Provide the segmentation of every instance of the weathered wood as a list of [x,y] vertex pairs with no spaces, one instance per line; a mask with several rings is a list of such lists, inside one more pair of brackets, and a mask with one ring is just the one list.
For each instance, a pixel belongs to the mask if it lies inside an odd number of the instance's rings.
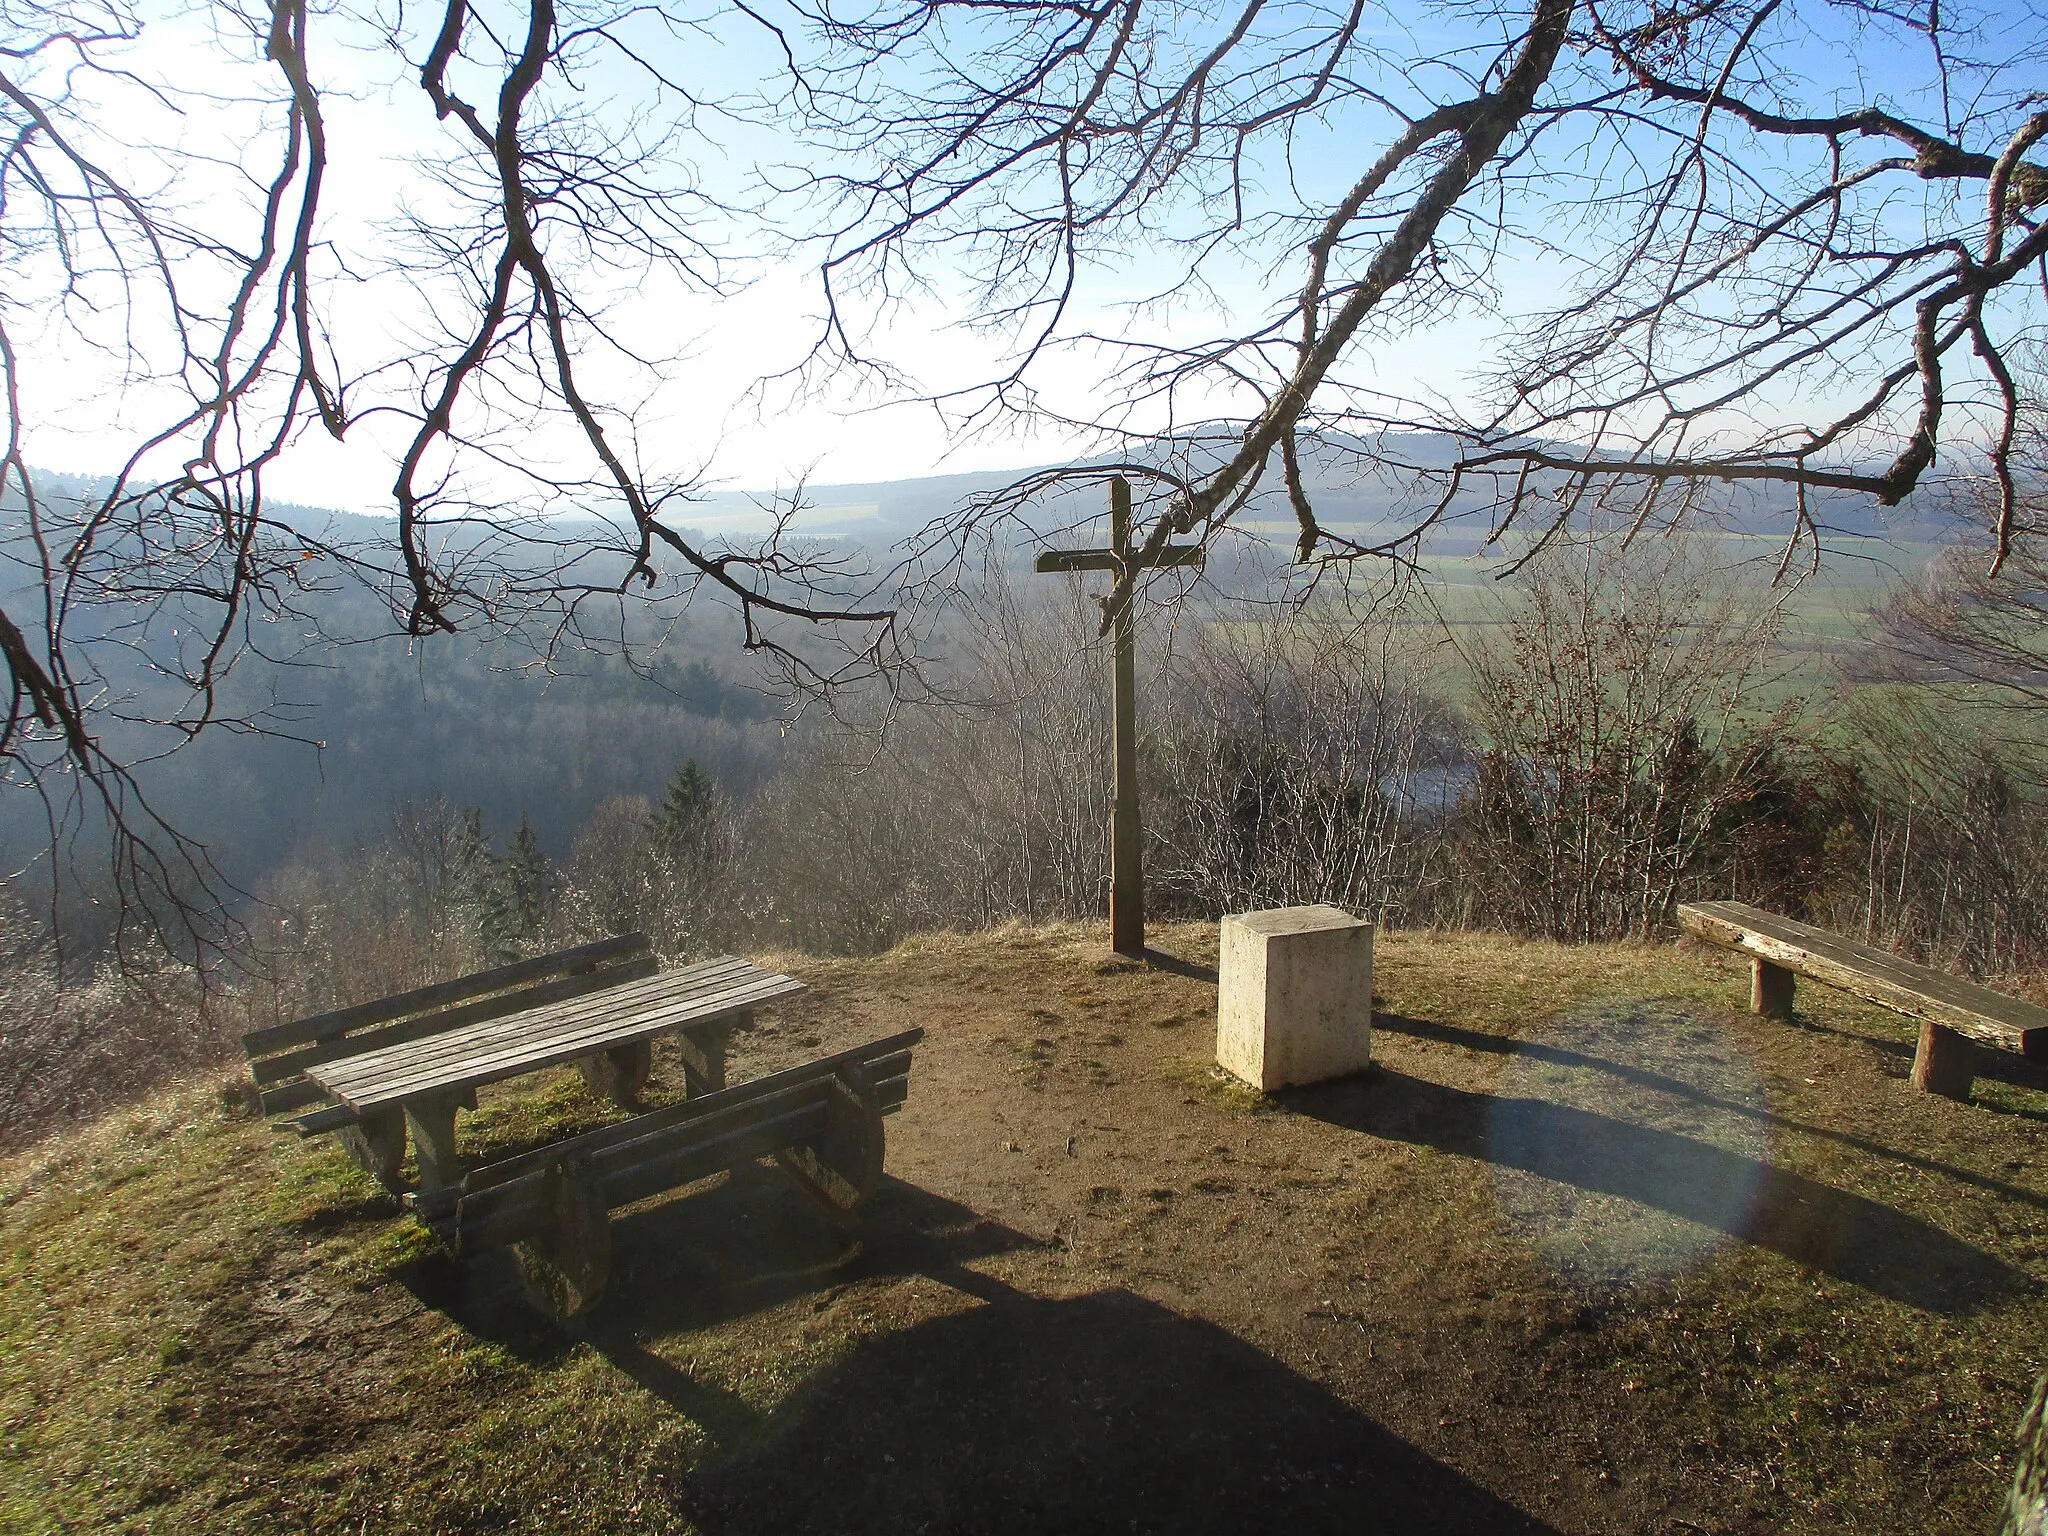
[[642,1144],[614,1149],[601,1156],[609,1166],[604,1175],[606,1190],[619,1206],[643,1200],[726,1171],[734,1166],[775,1154],[779,1149],[822,1133],[828,1111],[822,1086],[805,1090],[810,1100],[775,1115],[756,1118],[738,1116],[740,1123],[722,1135],[705,1138],[694,1134],[679,1143],[669,1142],[651,1156]]
[[729,1024],[719,1024],[678,1032],[674,1045],[684,1065],[686,1098],[699,1098],[723,1090],[726,1085],[726,1060],[730,1034],[735,1030],[751,1028],[752,1011],[748,1010],[734,1016]]
[[[1114,614],[1113,744],[1112,759],[1114,789],[1110,835],[1111,868],[1110,917],[1112,948],[1117,953],[1141,958],[1144,951],[1144,894],[1141,817],[1138,780],[1135,699],[1135,592]],[[1126,564],[1130,559],[1131,494],[1128,481],[1121,478],[1111,481],[1112,546]]]
[[252,1063],[251,1076],[259,1086],[301,1074],[308,1067],[363,1054],[386,1047],[448,1033],[524,1011],[595,994],[658,974],[658,961],[650,954],[621,964],[558,979],[452,1008],[419,1014],[403,1021],[320,1042]]
[[2017,1429],[2018,1447],[2017,1467],[1999,1536],[2048,1536],[2048,1372],[2035,1380],[2030,1399]]
[[607,1206],[597,1182],[582,1164],[571,1157],[551,1170],[546,1207],[550,1220],[542,1232],[511,1245],[525,1296],[536,1308],[560,1321],[582,1315],[596,1302],[609,1280],[612,1248]]
[[1128,586],[1124,599],[1109,616],[1113,634],[1113,789],[1110,834],[1111,873],[1110,916],[1112,947],[1116,952],[1140,958],[1144,952],[1144,901],[1135,714],[1135,618],[1137,573],[1146,568],[1202,566],[1205,552],[1199,545],[1168,545],[1146,558],[1133,544],[1131,533],[1131,488],[1128,480],[1120,476],[1110,479],[1111,543],[1107,549],[1040,552],[1033,565],[1041,573],[1107,570]]
[[[783,1139],[804,1141],[824,1129],[825,1091],[822,1083],[810,1082],[674,1127],[607,1143],[579,1138],[514,1159],[471,1171],[462,1184],[409,1193],[401,1198],[421,1219],[447,1235],[451,1248],[458,1211],[467,1252],[479,1241],[473,1234],[503,1220],[517,1224],[516,1212],[537,1202],[549,1164],[533,1161],[550,1153],[559,1158],[566,1149],[583,1158],[603,1181],[608,1204],[615,1208],[652,1194],[725,1171],[732,1162],[768,1155]],[[906,1068],[874,1081],[878,1105],[885,1116],[896,1112],[907,1099],[908,1077]],[[638,1129],[629,1123],[610,1131]]]
[[[600,1149],[651,1136],[669,1127],[716,1115],[832,1075],[845,1062],[865,1062],[877,1082],[907,1073],[910,1049],[923,1038],[924,1030],[915,1028],[859,1046],[777,1071],[710,1095],[651,1111],[632,1120],[586,1132],[570,1143],[578,1156],[591,1157]],[[471,1171],[464,1181],[464,1191],[475,1191],[543,1167],[562,1152],[560,1148],[545,1148],[499,1161]]]
[[457,1182],[461,1172],[455,1148],[455,1113],[462,1097],[458,1092],[445,1092],[405,1101],[403,1114],[412,1138],[422,1188],[435,1188]]
[[322,1109],[299,1118],[272,1123],[272,1131],[294,1131],[303,1138],[337,1130],[356,1123],[363,1117],[345,1104]]
[[400,1174],[406,1147],[406,1128],[404,1114],[393,1107],[336,1127],[337,1142],[359,1167],[386,1188],[394,1191],[400,1187]]
[[647,935],[636,932],[495,968],[337,1010],[255,1030],[242,1036],[244,1053],[253,1058],[294,1045],[344,1034],[353,1029],[519,985],[539,978],[652,949]]
[[826,1085],[825,1127],[815,1139],[779,1149],[775,1154],[778,1164],[833,1225],[849,1230],[857,1225],[862,1206],[872,1197],[882,1171],[884,1152],[884,1125],[874,1083],[861,1062],[841,1065]]
[[578,1065],[586,1086],[593,1095],[606,1098],[623,1108],[639,1108],[640,1095],[652,1073],[652,1040],[643,1038],[624,1045],[607,1049],[579,1059]]
[[[810,1085],[787,1097],[758,1102],[689,1130],[687,1137],[651,1137],[594,1154],[589,1160],[609,1206],[615,1209],[723,1173],[735,1165],[774,1154],[781,1146],[811,1141],[824,1132],[827,1110],[821,1085]],[[420,1192],[404,1197],[418,1216],[432,1228],[458,1257],[471,1257],[545,1230],[549,1219],[545,1202],[546,1167],[467,1193],[454,1188]],[[875,1083],[878,1102],[885,1116],[898,1110],[907,1098],[907,1077],[901,1076]]]
[[1922,1020],[1911,1078],[1914,1086],[1923,1091],[1963,1101],[1968,1101],[1975,1073],[1974,1057],[1976,1048],[1968,1038],[1931,1020]]
[[906,1096],[910,1048],[923,1033],[917,1029],[610,1127],[476,1171],[457,1188],[426,1187],[406,1201],[461,1260],[509,1245],[529,1302],[557,1320],[578,1316],[594,1305],[607,1284],[611,1260],[610,1210],[701,1179],[747,1159],[773,1155],[829,1221],[850,1228],[880,1181],[884,1145],[883,1116]]
[[[1123,558],[1111,550],[1048,551],[1037,554],[1033,568],[1038,574],[1079,573],[1098,571],[1120,571]],[[1161,550],[1159,557],[1149,564],[1158,568],[1200,567],[1204,562],[1204,551],[1198,546],[1167,546]],[[1128,483],[1116,480],[1112,485]]]
[[2039,1058],[2048,1055],[2048,1010],[1866,945],[1738,902],[1682,903],[1677,912],[1682,927],[1699,938],[1755,956],[1916,1018],[1931,1019],[1974,1040]]
[[[356,1073],[370,1072],[372,1064],[395,1062],[410,1067],[466,1055],[483,1043],[524,1038],[534,1026],[560,1031],[586,1024],[599,1027],[654,1007],[685,1009],[699,1002],[723,996],[736,987],[754,984],[770,974],[736,957],[668,973],[649,972],[583,994],[542,1003],[522,1012],[466,1019],[411,1041],[402,1040],[337,1054],[335,1072]],[[331,1070],[312,1074],[323,1079],[332,1075]]]
[[550,1010],[482,1023],[459,1037],[445,1035],[310,1068],[309,1075],[335,1096],[361,1110],[459,1084],[480,1085],[570,1061],[593,1052],[677,1028],[728,1018],[805,990],[803,983],[755,968],[752,979],[696,998],[663,999],[654,983],[636,983]]
[[[309,1078],[301,1078],[291,1083],[259,1092],[259,1100],[262,1112],[266,1115],[278,1115],[312,1104],[324,1103],[330,1097],[325,1089]],[[351,1110],[348,1118],[357,1118]]]
[[1783,1019],[1789,1019],[1793,1013],[1797,973],[1757,956],[1752,961],[1752,1011],[1758,1014]]

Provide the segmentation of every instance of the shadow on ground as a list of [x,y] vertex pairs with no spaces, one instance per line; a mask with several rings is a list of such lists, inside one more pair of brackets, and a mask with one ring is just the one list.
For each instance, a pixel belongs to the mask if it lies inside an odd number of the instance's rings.
[[[1517,1055],[1607,1074],[1619,1082],[1691,1100],[1713,1110],[1752,1117],[1776,1127],[1841,1143],[1882,1159],[1907,1163],[2006,1198],[2048,1210],[2048,1198],[2033,1190],[1905,1148],[1884,1144],[1868,1137],[1793,1118],[1701,1090],[1700,1085],[1632,1063],[1617,1062],[1547,1042],[1530,1042],[1408,1016],[1375,1012],[1374,1028],[1504,1057]],[[2048,1090],[2048,1068],[2014,1057],[2010,1063],[1991,1062],[2001,1069],[2003,1081]],[[1819,1025],[1801,1026],[1867,1043],[1882,1051],[1900,1053],[1909,1066],[1915,1048]],[[1980,1059],[2010,1055],[1993,1050],[1979,1050]]]
[[[594,1316],[567,1334],[523,1307],[508,1268],[485,1263],[442,1298],[460,1323],[536,1363],[563,1356],[580,1337],[637,1384],[698,1424],[713,1444],[675,1494],[683,1513],[708,1536],[795,1532],[1199,1532],[1484,1533],[1489,1536],[1555,1536],[1553,1532],[1231,1333],[1117,1289],[1066,1299],[1040,1299],[967,1266],[1033,1241],[956,1203],[886,1178],[858,1244],[831,1233],[772,1170],[749,1166],[723,1183],[614,1217],[614,1282]],[[853,1281],[919,1274],[961,1293],[959,1309],[856,1340],[769,1412],[667,1360],[648,1345],[810,1296],[821,1309]]]
[[749,1440],[696,1468],[680,1496],[685,1514],[712,1536],[799,1531],[922,1532],[1202,1532],[1483,1533],[1494,1536],[1552,1531],[1228,1332],[1117,1289],[1057,1301],[1029,1296],[969,1270],[934,1273],[982,1304],[860,1342],[842,1362],[805,1382]]
[[[1923,1220],[1804,1175],[1659,1128],[1631,1123],[1561,1103],[1497,1097],[1377,1068],[1370,1075],[1289,1093],[1290,1108],[1347,1128],[1513,1168],[1587,1192],[1617,1196],[1780,1253],[1788,1259],[1925,1311],[1964,1314],[2032,1287],[2026,1274]],[[1732,1215],[1725,1196],[1731,1188],[1751,1192]],[[1503,1123],[1517,1127],[1513,1135],[1496,1134]]]
[[[661,1390],[668,1367],[635,1342],[706,1329],[807,1296],[821,1296],[864,1278],[917,1274],[1031,1246],[1032,1240],[957,1204],[885,1176],[869,1208],[867,1235],[855,1241],[829,1227],[781,1174],[768,1165],[748,1163],[716,1180],[611,1214],[613,1254],[609,1286],[590,1316],[562,1328],[526,1305],[508,1253],[486,1253],[465,1268],[448,1259],[422,1268],[409,1282],[421,1301],[530,1362],[549,1362],[586,1339],[637,1380],[690,1412],[680,1380]],[[716,1424],[691,1413],[716,1438]]]

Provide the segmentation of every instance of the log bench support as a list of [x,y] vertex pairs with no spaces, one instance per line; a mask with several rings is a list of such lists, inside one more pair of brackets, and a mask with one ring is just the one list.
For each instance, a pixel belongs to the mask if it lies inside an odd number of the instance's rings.
[[1975,1074],[1976,1047],[1965,1035],[1929,1020],[1921,1020],[1911,1079],[1914,1087],[1922,1091],[1962,1101],[1969,1100]]
[[2048,1010],[1841,936],[1736,901],[1682,903],[1677,910],[1681,928],[1695,937],[1748,956],[1752,963],[1751,1005],[1754,1013],[1780,1018],[1790,1017],[1797,976],[1806,976],[1913,1017],[1920,1028],[1911,1079],[1915,1089],[1962,1101],[1969,1100],[1979,1048],[2002,1047],[2036,1060],[2048,1057]]
[[1792,1017],[1796,984],[1796,972],[1758,957],[1752,960],[1751,1008],[1754,1013],[1783,1020]]
[[366,1116],[354,1123],[340,1126],[335,1132],[338,1143],[355,1164],[389,1191],[395,1192],[402,1187],[401,1173],[406,1147],[406,1126],[403,1111],[394,1106]]
[[[649,1038],[579,1059],[578,1067],[589,1091],[626,1109],[640,1109],[641,1095],[652,1075],[653,1043]],[[752,1015],[749,1011],[724,1022],[675,1033],[675,1048],[683,1064],[686,1098],[695,1098],[724,1089],[726,1056],[731,1033],[752,1027]]]
[[652,1040],[639,1040],[582,1058],[577,1063],[587,1089],[595,1096],[605,1098],[624,1108],[637,1109],[640,1105],[640,1097],[652,1073]]

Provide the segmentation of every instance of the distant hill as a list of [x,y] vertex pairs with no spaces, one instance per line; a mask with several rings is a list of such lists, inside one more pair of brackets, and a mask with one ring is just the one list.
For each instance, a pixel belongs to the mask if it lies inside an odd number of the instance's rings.
[[[209,843],[232,877],[250,882],[294,849],[379,837],[394,796],[440,794],[483,808],[492,833],[504,837],[526,817],[549,852],[560,855],[592,808],[609,794],[657,794],[679,761],[692,756],[737,794],[772,772],[783,742],[779,707],[729,615],[713,603],[672,611],[651,678],[593,652],[570,650],[555,668],[530,667],[531,654],[475,636],[314,647],[294,666],[247,664],[233,674],[222,703],[224,715],[265,712],[281,738],[211,733],[150,769],[146,782],[161,811]],[[883,554],[976,494],[998,490],[1033,471],[1021,469],[806,487],[797,533]],[[1363,444],[1325,445],[1305,467],[1319,511],[1333,529],[1363,538],[1405,527],[1395,485],[1360,470]],[[1865,584],[1886,573],[1866,559],[1874,536],[1889,561],[1947,535],[1928,515],[1887,513],[1862,499],[1836,497],[1820,507]],[[1283,503],[1249,507],[1238,524],[1255,542],[1218,552],[1208,575],[1225,588],[1256,581],[1293,544],[1294,524]],[[713,539],[747,540],[771,526],[770,496],[722,490],[707,494],[675,520]],[[1474,556],[1490,520],[1470,497],[1424,549],[1450,583],[1483,579]],[[276,501],[268,509],[280,522],[332,541],[361,544],[389,538],[392,520]],[[389,632],[382,597],[356,586],[313,598],[323,631],[342,636]],[[40,805],[30,793],[0,791],[0,852],[17,868],[47,837]],[[1770,493],[1742,487],[1724,497],[1718,519],[1737,532],[1783,534],[1789,513]],[[1047,507],[1040,526],[1085,525],[1098,515],[1100,487],[1082,487]],[[1377,446],[1408,464],[1442,465],[1452,450],[1448,439],[1412,433]],[[145,701],[165,686],[140,657],[105,652],[110,677]],[[44,494],[83,498],[105,493],[107,477],[38,472]],[[628,605],[629,625],[642,645],[658,634],[654,610]],[[1223,451],[1220,441],[1178,445],[1189,456]],[[1027,556],[1018,528],[1015,562]]]

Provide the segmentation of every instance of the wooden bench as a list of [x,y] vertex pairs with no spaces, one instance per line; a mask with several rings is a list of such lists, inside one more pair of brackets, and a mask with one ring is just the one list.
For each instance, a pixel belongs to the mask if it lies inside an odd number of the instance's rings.
[[1749,954],[1752,959],[1752,1008],[1756,1013],[1784,1017],[1791,1012],[1796,976],[1804,975],[1918,1019],[1921,1027],[1911,1080],[1919,1090],[1967,1100],[1975,1073],[1973,1042],[2009,1049],[2035,1060],[2048,1059],[2048,1010],[1861,943],[1736,901],[1680,904],[1677,917],[1685,931],[1708,942]]
[[729,957],[662,974],[645,935],[629,934],[250,1033],[242,1041],[265,1113],[282,1117],[273,1126],[305,1136],[333,1132],[360,1167],[395,1188],[410,1129],[424,1186],[447,1182],[458,1175],[453,1144],[455,1109],[475,1107],[475,1091],[484,1084],[569,1061],[577,1062],[592,1090],[633,1109],[650,1072],[652,1036],[675,1031],[690,1095],[723,1088],[725,1048],[730,1031],[745,1024],[753,1008],[803,990],[801,983]]
[[529,1301],[558,1320],[576,1316],[594,1304],[606,1285],[611,1259],[609,1212],[761,1157],[772,1156],[826,1217],[841,1228],[854,1228],[881,1175],[884,1149],[883,1117],[899,1108],[907,1096],[911,1049],[924,1034],[913,1029],[472,1170],[458,1184],[405,1197],[413,1210],[459,1260],[510,1247]]

